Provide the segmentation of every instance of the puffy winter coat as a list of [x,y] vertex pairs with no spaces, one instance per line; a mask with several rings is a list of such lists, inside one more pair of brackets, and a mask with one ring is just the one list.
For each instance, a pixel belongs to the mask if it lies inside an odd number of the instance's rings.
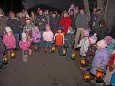
[[22,51],[23,50],[29,50],[30,44],[31,44],[30,41],[25,41],[27,42],[21,41],[20,40],[19,45]]

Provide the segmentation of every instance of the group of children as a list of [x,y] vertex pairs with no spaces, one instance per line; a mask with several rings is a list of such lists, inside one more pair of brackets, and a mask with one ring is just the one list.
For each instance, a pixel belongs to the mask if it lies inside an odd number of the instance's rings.
[[[105,38],[100,40],[101,41],[97,41],[97,37],[95,36],[98,34],[94,34],[94,35],[90,37],[89,34],[89,33],[86,29],[84,32],[84,38],[80,40],[80,42],[77,46],[78,49],[80,46],[80,59],[85,59],[86,62],[85,67],[81,67],[83,66],[79,67],[86,73],[88,73],[89,72],[92,78],[91,82],[92,81],[93,82],[97,81],[95,79],[98,68],[99,69],[103,70],[103,75],[104,73],[102,80],[103,78],[104,83],[107,85],[115,86],[115,81],[111,84],[110,81],[112,78],[113,80],[112,75],[115,75],[115,74],[112,73],[115,73],[115,40],[110,36],[105,36]],[[115,79],[115,77],[113,78]]]

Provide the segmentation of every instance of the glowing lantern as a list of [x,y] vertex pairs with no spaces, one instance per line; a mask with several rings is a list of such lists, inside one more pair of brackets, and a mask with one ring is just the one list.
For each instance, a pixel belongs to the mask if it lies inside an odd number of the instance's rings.
[[62,53],[63,56],[66,56],[66,50],[67,49],[63,48]]
[[10,52],[10,54],[11,58],[15,58],[16,54],[15,52]]
[[89,72],[85,72],[84,76],[84,80],[87,82],[89,82],[91,78],[90,73]]
[[8,58],[5,54],[3,57],[2,63],[3,61],[3,64],[8,64]]
[[72,52],[71,57],[72,60],[75,60],[76,54],[75,52]]
[[102,83],[103,71],[101,68],[97,68],[96,73],[96,82],[98,83]]
[[86,61],[83,57],[80,61],[81,66],[84,67],[86,66]]
[[54,53],[55,53],[56,48],[55,45],[52,45],[51,52]]

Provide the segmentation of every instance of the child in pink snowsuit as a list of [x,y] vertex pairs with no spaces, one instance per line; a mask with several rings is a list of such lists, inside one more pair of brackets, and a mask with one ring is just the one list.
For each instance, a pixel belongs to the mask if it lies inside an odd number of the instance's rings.
[[19,43],[19,45],[22,51],[22,60],[23,62],[27,62],[28,60],[28,53],[30,45],[31,44],[30,41],[27,40],[27,36],[26,33],[22,33],[22,39]]
[[16,41],[12,31],[10,27],[5,27],[6,34],[3,35],[3,42],[6,47],[6,49],[8,57],[10,57],[10,52],[12,52],[16,47]]

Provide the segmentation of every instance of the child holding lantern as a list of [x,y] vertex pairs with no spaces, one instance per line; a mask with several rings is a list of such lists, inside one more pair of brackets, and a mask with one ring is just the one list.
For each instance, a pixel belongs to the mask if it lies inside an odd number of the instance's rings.
[[64,34],[62,32],[62,28],[64,27],[60,26],[58,28],[58,32],[56,33],[54,37],[55,43],[56,47],[57,45],[58,54],[61,55],[62,55],[62,51],[64,43]]
[[91,68],[92,61],[94,57],[96,49],[96,44],[97,38],[95,33],[94,35],[89,38],[90,42],[90,44],[88,48],[88,51],[86,53],[86,59],[87,63],[86,68],[88,72]]
[[[109,59],[110,56],[109,53],[106,48],[107,46],[106,41],[103,39],[97,42],[97,50],[96,50],[94,58],[92,62],[92,67],[90,71],[93,76],[97,75],[96,74],[97,69],[105,70],[107,65],[107,63]],[[93,79],[92,82],[95,82]]]
[[49,51],[51,54],[51,48],[53,40],[53,32],[51,30],[50,26],[47,24],[45,27],[46,30],[43,34],[44,41],[46,45],[47,51]]
[[65,42],[64,42],[67,53],[66,61],[67,60],[69,61],[72,60],[72,55],[71,57],[72,51],[72,50],[74,43],[74,35],[73,28],[72,27],[68,27],[68,30],[66,34],[65,35]]
[[27,34],[26,33],[22,33],[22,39],[19,43],[19,45],[22,51],[22,60],[23,62],[27,62],[28,60],[28,56],[29,48],[31,43],[30,42],[27,38]]
[[12,31],[10,27],[5,27],[6,34],[3,35],[3,42],[6,47],[7,55],[9,57],[10,57],[10,53],[16,48],[16,41]]
[[41,35],[39,31],[39,28],[36,26],[35,26],[32,32],[32,35],[34,46],[35,53],[37,50],[39,53],[40,43],[41,39]]

